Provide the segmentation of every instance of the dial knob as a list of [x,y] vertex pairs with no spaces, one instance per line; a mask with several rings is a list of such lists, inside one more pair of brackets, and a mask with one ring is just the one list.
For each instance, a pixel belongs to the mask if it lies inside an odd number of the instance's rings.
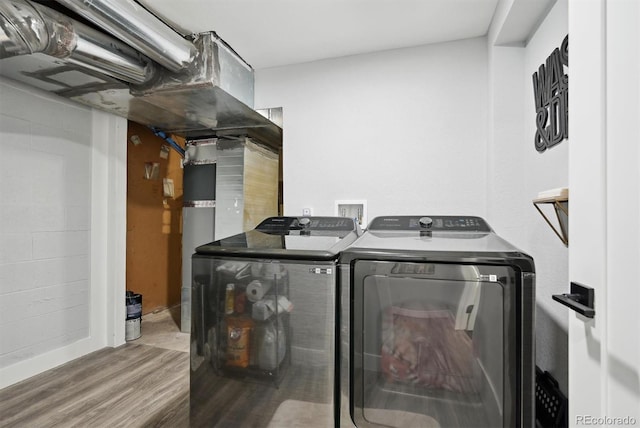
[[309,226],[311,221],[309,218],[305,217],[304,217],[300,219],[299,220],[299,225],[303,227],[307,227]]
[[422,228],[431,228],[433,221],[430,217],[422,217],[419,219],[419,223]]

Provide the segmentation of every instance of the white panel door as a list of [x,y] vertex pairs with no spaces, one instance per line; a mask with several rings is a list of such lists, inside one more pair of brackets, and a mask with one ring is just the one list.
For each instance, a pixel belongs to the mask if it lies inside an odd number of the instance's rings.
[[570,215],[569,274],[571,281],[576,281],[595,288],[595,318],[589,319],[572,312],[569,318],[569,374],[570,426],[640,426],[640,116],[640,2],[636,0],[569,0],[570,69],[569,128],[570,142],[569,178],[570,186]]

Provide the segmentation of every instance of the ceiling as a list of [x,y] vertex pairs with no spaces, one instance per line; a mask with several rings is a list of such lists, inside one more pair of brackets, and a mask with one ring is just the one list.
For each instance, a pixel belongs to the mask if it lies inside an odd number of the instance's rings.
[[487,34],[498,0],[180,0],[137,0],[182,34],[214,31],[255,69],[260,69],[379,51],[483,36]]

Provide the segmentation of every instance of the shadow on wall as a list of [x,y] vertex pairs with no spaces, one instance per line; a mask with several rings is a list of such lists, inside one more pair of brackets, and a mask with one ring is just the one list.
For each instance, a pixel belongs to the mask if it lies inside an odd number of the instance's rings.
[[633,367],[622,361],[614,356],[610,356],[609,361],[609,374],[622,386],[640,402],[640,373],[638,367]]
[[[556,379],[563,394],[569,398],[568,391],[568,334],[548,312],[538,304],[536,310],[536,363],[541,369],[549,372]],[[631,366],[613,355],[609,355],[608,363],[610,376],[614,379],[631,394],[640,399],[640,369]],[[584,326],[589,345],[585,352],[589,353],[592,359],[599,361],[601,357],[601,350],[600,343],[592,336],[590,323],[585,321]],[[577,316],[571,311],[568,316]]]
[[536,363],[543,371],[547,371],[558,381],[559,387],[565,396],[569,397],[568,392],[568,333],[549,313],[545,308],[540,305],[536,305]]
[[[640,400],[640,368],[632,366],[610,353],[608,356],[608,373],[618,384],[626,389],[628,393]],[[588,352],[591,358],[601,363],[601,343],[592,335],[592,322],[584,322],[584,332],[586,339],[587,347],[586,352]],[[631,334],[638,334],[635,331]]]

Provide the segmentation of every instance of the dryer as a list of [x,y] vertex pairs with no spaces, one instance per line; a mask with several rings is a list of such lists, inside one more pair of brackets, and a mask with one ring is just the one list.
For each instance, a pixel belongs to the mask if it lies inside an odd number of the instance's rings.
[[333,425],[338,412],[336,407],[337,375],[337,265],[339,253],[361,235],[361,230],[353,219],[341,217],[271,217],[259,224],[255,229],[198,247],[192,258],[192,309],[190,391],[190,421],[192,427],[267,427],[300,426],[324,428]]
[[340,322],[341,326],[341,425],[363,427],[534,427],[534,339],[535,271],[533,259],[498,236],[482,218],[467,216],[388,216],[374,218],[365,234],[340,255],[341,277]]

